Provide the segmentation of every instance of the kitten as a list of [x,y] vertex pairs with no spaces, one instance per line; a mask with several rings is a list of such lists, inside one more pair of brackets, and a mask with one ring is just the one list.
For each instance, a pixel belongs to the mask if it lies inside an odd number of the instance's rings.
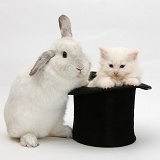
[[137,86],[141,84],[141,80],[140,82],[141,76],[141,70],[138,61],[138,51],[125,48],[100,48],[101,57],[100,60],[100,66],[101,66],[98,72],[97,73],[97,77],[92,80],[88,85],[88,87],[93,87],[110,88],[115,86],[130,85]]

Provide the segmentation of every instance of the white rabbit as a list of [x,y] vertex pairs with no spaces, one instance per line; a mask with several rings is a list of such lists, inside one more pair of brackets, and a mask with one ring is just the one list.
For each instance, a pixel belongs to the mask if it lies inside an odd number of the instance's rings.
[[42,138],[48,136],[52,136],[65,137],[67,138],[72,136],[72,131],[70,127],[65,125],[63,119],[65,112],[68,98],[68,94],[72,89],[86,85],[88,80],[91,64],[89,59],[83,52],[79,44],[72,39],[71,26],[69,18],[63,14],[59,18],[59,25],[61,32],[62,38],[58,40],[54,46],[50,50],[43,53],[34,64],[29,65],[19,73],[15,81],[12,86],[8,99],[6,103],[4,111],[4,115],[8,133],[10,137],[20,138],[20,145],[30,147],[35,147],[39,145],[38,138]]

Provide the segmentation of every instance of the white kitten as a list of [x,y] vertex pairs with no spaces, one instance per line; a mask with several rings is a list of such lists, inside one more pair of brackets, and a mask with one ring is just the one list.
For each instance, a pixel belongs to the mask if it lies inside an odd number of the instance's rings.
[[138,61],[138,52],[139,51],[130,49],[124,48],[100,48],[101,57],[100,60],[100,64],[101,66],[98,72],[97,73],[97,77],[92,80],[89,84],[88,87],[93,87],[110,88],[115,86],[130,85],[137,86],[141,84],[140,80],[141,78],[141,70]]

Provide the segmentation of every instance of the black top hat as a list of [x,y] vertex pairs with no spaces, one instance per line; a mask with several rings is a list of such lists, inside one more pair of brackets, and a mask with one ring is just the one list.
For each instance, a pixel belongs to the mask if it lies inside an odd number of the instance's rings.
[[[135,94],[136,88],[140,88],[146,90],[151,89],[151,87],[145,84],[141,84],[140,86],[128,86],[116,87],[105,89],[94,87],[93,88],[85,87],[78,88],[70,92],[69,95],[74,95],[74,114],[73,135],[73,139],[80,143],[87,145],[99,147],[118,147],[128,145],[134,142],[136,139],[134,132],[134,108]],[[92,79],[96,76],[96,72],[91,72],[90,79]]]

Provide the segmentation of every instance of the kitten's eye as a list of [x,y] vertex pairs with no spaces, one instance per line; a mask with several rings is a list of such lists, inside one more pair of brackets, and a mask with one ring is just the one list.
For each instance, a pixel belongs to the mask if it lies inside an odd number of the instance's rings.
[[63,58],[67,58],[67,52],[63,51],[63,56],[62,54]]
[[109,67],[111,68],[115,67],[111,64],[109,64]]
[[124,65],[120,65],[120,68],[124,68],[126,66]]

